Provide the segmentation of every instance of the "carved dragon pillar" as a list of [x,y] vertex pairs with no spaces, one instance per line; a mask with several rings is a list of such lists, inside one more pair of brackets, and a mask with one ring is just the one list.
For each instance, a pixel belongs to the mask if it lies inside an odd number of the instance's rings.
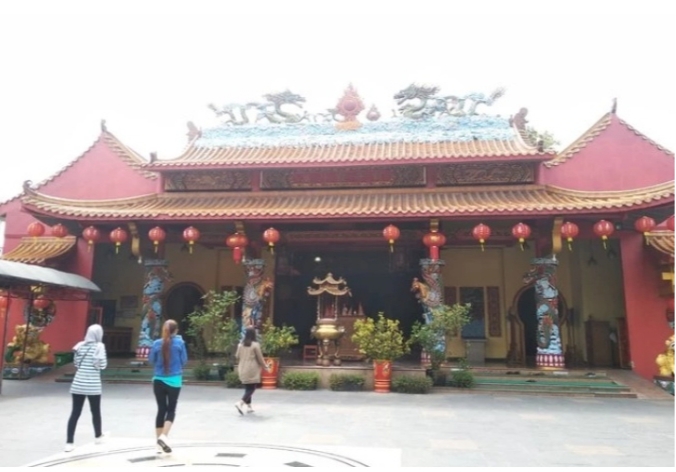
[[[420,261],[422,281],[416,278],[413,280],[412,291],[418,292],[417,296],[423,308],[423,315],[425,323],[429,323],[432,319],[435,310],[443,304],[443,297],[444,289],[442,275],[442,269],[445,264],[444,260],[422,259]],[[425,365],[429,364],[429,357],[427,353],[423,351],[421,355],[421,362]],[[445,339],[441,338],[436,350],[445,351]]]
[[524,275],[523,282],[527,284],[533,283],[535,291],[537,326],[537,345],[536,366],[547,368],[563,368],[565,364],[559,325],[558,290],[555,285],[556,284],[555,273],[558,266],[558,260],[553,256],[542,258],[536,258],[531,261],[532,269]]
[[167,282],[171,282],[171,276],[167,268],[168,264],[167,260],[145,260],[144,263],[146,273],[142,301],[143,302],[142,315],[143,315],[136,353],[137,359],[142,360],[147,359],[154,340],[160,338],[163,321],[162,316],[162,304],[161,297],[163,293]]
[[247,281],[243,291],[243,304],[242,313],[241,336],[244,337],[246,328],[252,326],[258,329],[262,321],[263,308],[268,296],[269,296],[274,284],[269,278],[264,278],[265,262],[263,259],[248,259],[242,263],[245,269]]

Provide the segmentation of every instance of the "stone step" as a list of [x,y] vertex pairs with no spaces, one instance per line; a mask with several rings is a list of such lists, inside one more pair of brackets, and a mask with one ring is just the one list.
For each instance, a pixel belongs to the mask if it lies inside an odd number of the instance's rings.
[[630,388],[622,386],[595,386],[579,385],[581,386],[554,384],[513,384],[491,383],[485,383],[477,382],[474,388],[484,390],[499,390],[522,391],[535,390],[550,391],[573,392],[583,392],[588,393],[601,392],[622,393],[631,392]]

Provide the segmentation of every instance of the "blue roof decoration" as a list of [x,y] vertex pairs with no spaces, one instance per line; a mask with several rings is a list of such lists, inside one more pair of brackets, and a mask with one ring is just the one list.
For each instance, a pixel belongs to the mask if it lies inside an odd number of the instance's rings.
[[193,142],[194,146],[202,148],[237,147],[243,148],[292,147],[326,146],[352,144],[356,145],[401,142],[420,143],[486,141],[509,141],[517,139],[517,132],[508,118],[483,115],[468,115],[464,116],[445,116],[423,119],[414,119],[403,117],[397,117],[385,121],[365,122],[358,129],[347,131],[339,130],[333,122],[313,123],[271,123],[243,124],[239,126],[223,126],[202,130],[201,135]]

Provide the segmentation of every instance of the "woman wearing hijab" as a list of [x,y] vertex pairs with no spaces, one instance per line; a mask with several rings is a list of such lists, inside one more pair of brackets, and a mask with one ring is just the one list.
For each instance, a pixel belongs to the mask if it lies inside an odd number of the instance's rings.
[[172,450],[168,443],[168,435],[174,421],[178,398],[182,385],[183,368],[187,362],[187,353],[185,344],[182,338],[178,333],[178,326],[175,320],[168,320],[163,324],[162,338],[154,341],[149,357],[150,363],[154,365],[153,389],[158,409],[155,423],[158,448],[158,452],[172,453]]
[[107,367],[107,359],[105,347],[102,342],[103,330],[100,325],[95,324],[88,327],[84,340],[74,345],[74,364],[77,370],[69,390],[72,396],[72,411],[68,422],[66,452],[71,452],[74,448],[74,436],[78,420],[80,416],[86,399],[89,401],[95,435],[95,440],[97,444],[103,441],[101,413],[101,396],[102,392],[101,371]]

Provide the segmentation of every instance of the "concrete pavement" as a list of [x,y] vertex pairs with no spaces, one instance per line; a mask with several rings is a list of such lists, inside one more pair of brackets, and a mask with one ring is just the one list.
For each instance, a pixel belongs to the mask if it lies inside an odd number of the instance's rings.
[[[270,447],[284,450],[286,464],[303,463],[310,449],[315,457],[337,451],[349,460],[363,460],[371,465],[442,466],[674,466],[674,399],[606,399],[458,394],[408,395],[320,391],[294,392],[280,390],[255,392],[255,414],[241,418],[233,406],[241,391],[215,387],[186,386],[181,393],[172,440],[185,446],[175,448],[179,458],[190,456],[191,462],[202,453],[222,457],[245,457],[232,452],[238,446],[249,447],[249,458],[273,457]],[[0,405],[0,466],[21,466],[61,453],[65,442],[65,429],[70,407],[69,385],[54,382],[47,377],[26,381],[4,381]],[[155,405],[150,385],[104,384],[103,413],[104,431],[110,431],[114,439],[106,451],[137,445],[150,451],[153,444]],[[77,453],[99,454],[92,445],[93,435],[89,411],[85,408],[76,435]],[[115,458],[109,454],[96,459],[101,463]]]

